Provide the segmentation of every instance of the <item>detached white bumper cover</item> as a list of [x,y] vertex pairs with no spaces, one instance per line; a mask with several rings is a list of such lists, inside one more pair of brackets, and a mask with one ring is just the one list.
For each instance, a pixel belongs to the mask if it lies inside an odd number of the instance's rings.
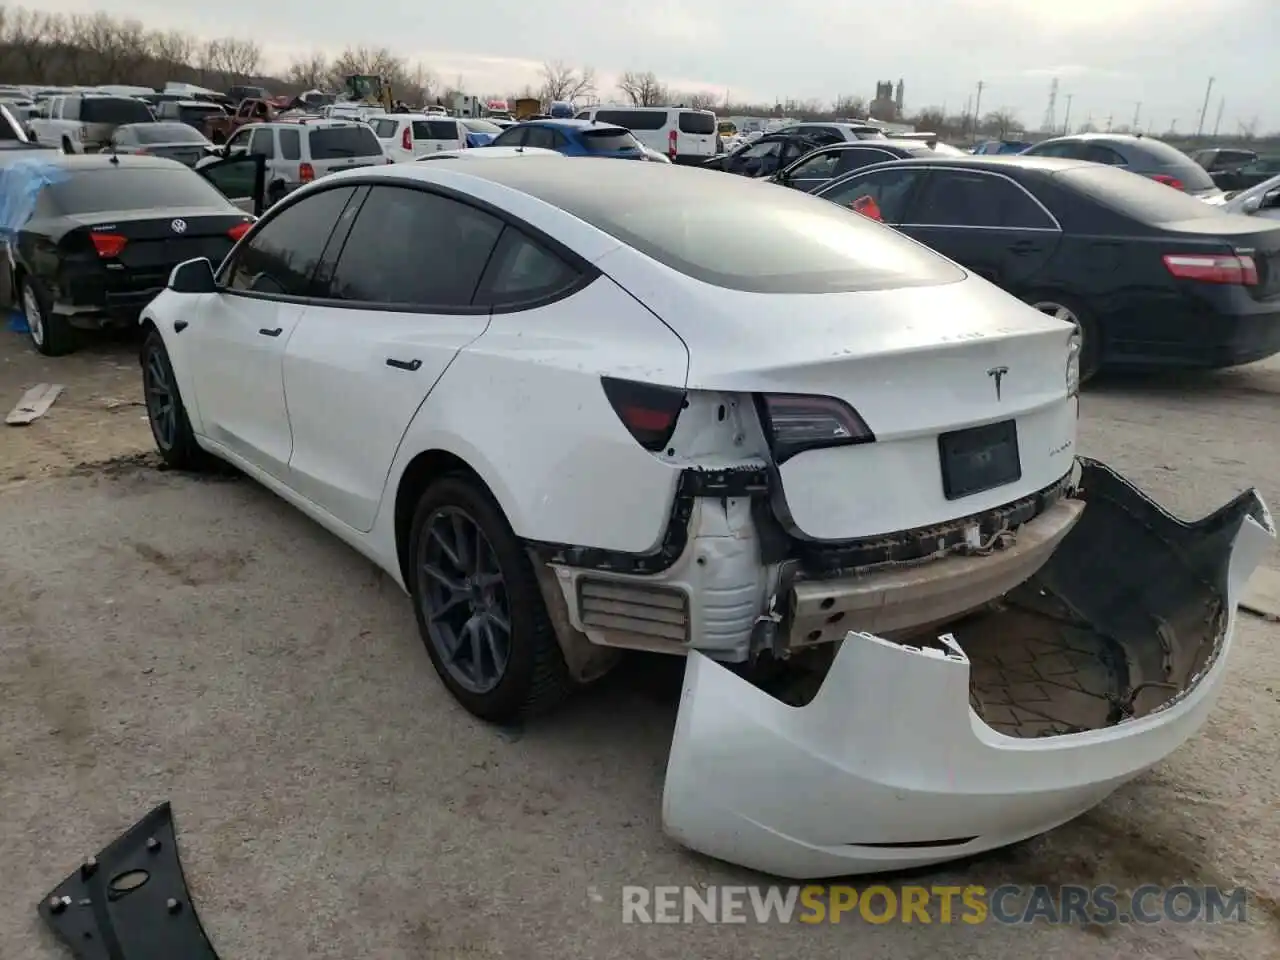
[[[1221,688],[1240,592],[1275,537],[1270,517],[1256,491],[1248,491],[1200,522],[1176,520],[1104,465],[1080,460],[1084,515],[1037,576],[1009,596],[1005,611],[956,625],[935,647],[913,647],[866,634],[849,633],[815,697],[806,706],[789,706],[699,653],[690,654],[665,787],[662,816],[668,834],[696,851],[779,876],[800,879],[872,872],[940,862],[1015,842],[1050,829],[1084,812],[1182,744],[1202,725]],[[1030,623],[1053,624],[1035,635]]]

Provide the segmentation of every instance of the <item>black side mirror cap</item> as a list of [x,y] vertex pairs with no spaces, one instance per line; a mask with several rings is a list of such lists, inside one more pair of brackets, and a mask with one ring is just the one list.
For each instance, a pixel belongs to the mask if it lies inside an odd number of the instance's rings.
[[177,293],[192,294],[213,293],[216,289],[214,270],[208,258],[195,258],[184,262],[174,267],[169,277],[167,288]]

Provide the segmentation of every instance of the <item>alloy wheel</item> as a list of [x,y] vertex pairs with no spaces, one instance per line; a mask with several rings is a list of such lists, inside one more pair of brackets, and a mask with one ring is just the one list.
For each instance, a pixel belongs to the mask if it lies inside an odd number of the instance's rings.
[[23,285],[23,305],[27,327],[32,340],[37,347],[44,346],[45,330],[44,319],[37,299],[31,285],[28,283]]
[[1052,301],[1044,301],[1031,304],[1034,308],[1047,315],[1072,324],[1083,339],[1083,328],[1078,318],[1070,309],[1063,305]]
[[176,440],[177,428],[177,399],[170,379],[167,374],[161,353],[157,348],[148,351],[144,368],[144,385],[148,413],[154,436],[159,447],[164,451],[171,450]]
[[442,664],[457,683],[473,693],[484,694],[494,690],[504,677],[511,652],[510,606],[505,580],[494,548],[476,520],[460,507],[440,507],[427,519],[417,574],[418,595],[431,643]]

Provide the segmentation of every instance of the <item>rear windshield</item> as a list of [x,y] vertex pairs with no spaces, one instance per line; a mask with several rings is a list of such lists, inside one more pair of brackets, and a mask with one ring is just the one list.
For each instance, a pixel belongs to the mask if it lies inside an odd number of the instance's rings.
[[227,208],[228,202],[224,196],[196,172],[175,164],[163,167],[121,167],[74,171],[67,180],[46,187],[46,194],[62,214],[73,215],[172,207],[202,207]]
[[943,284],[962,280],[966,274],[947,260],[893,230],[842,207],[798,191],[777,189],[748,179],[700,169],[619,163],[594,172],[591,184],[585,184],[573,164],[547,164],[537,171],[513,169],[536,165],[510,164],[501,179],[599,228],[665,266],[709,284],[740,291],[791,294],[815,294]]
[[178,108],[178,115],[183,118],[198,119],[202,119],[211,115],[223,115],[225,112],[221,107],[215,104],[204,104],[200,105],[183,105]]
[[351,157],[382,156],[383,151],[372,129],[364,124],[356,126],[311,129],[308,133],[312,160],[324,160]]
[[413,121],[413,135],[415,139],[438,140],[459,140],[458,127],[456,121],[427,120],[425,121]]
[[697,135],[711,135],[717,132],[716,120],[713,114],[697,112],[680,112],[679,117],[679,129],[682,133]]
[[1082,192],[1115,211],[1147,224],[1159,224],[1223,216],[1218,208],[1172,187],[1116,167],[1100,165],[1084,165],[1064,170],[1056,175],[1060,181]]
[[630,131],[620,128],[616,129],[585,130],[580,133],[583,145],[588,152],[601,153],[629,150],[636,151],[640,150],[640,144]]
[[667,123],[667,113],[663,111],[632,110],[598,110],[594,119],[599,122],[613,124],[624,127],[630,130],[661,130]]
[[461,121],[469,131],[479,133],[488,133],[496,135],[502,132],[503,128],[498,125],[482,119],[466,119]]
[[204,142],[205,138],[200,132],[185,124],[179,123],[151,123],[131,126],[130,131],[139,143],[149,144],[162,143],[199,143]]
[[1177,177],[1187,190],[1195,191],[1208,190],[1215,186],[1207,171],[1180,150],[1166,143],[1155,140],[1142,139],[1138,150],[1144,162],[1136,162],[1132,165],[1143,172],[1154,172],[1167,173]]
[[84,123],[112,123],[116,124],[137,123],[144,123],[153,119],[152,113],[146,103],[132,98],[85,98],[80,105],[80,121]]

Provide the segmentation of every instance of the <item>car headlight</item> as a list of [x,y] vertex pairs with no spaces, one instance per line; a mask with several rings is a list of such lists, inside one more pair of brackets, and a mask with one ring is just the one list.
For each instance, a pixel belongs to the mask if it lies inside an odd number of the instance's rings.
[[1070,336],[1068,356],[1066,367],[1066,383],[1068,396],[1074,396],[1079,393],[1080,381],[1080,357],[1082,345],[1081,337],[1079,331],[1074,331]]

